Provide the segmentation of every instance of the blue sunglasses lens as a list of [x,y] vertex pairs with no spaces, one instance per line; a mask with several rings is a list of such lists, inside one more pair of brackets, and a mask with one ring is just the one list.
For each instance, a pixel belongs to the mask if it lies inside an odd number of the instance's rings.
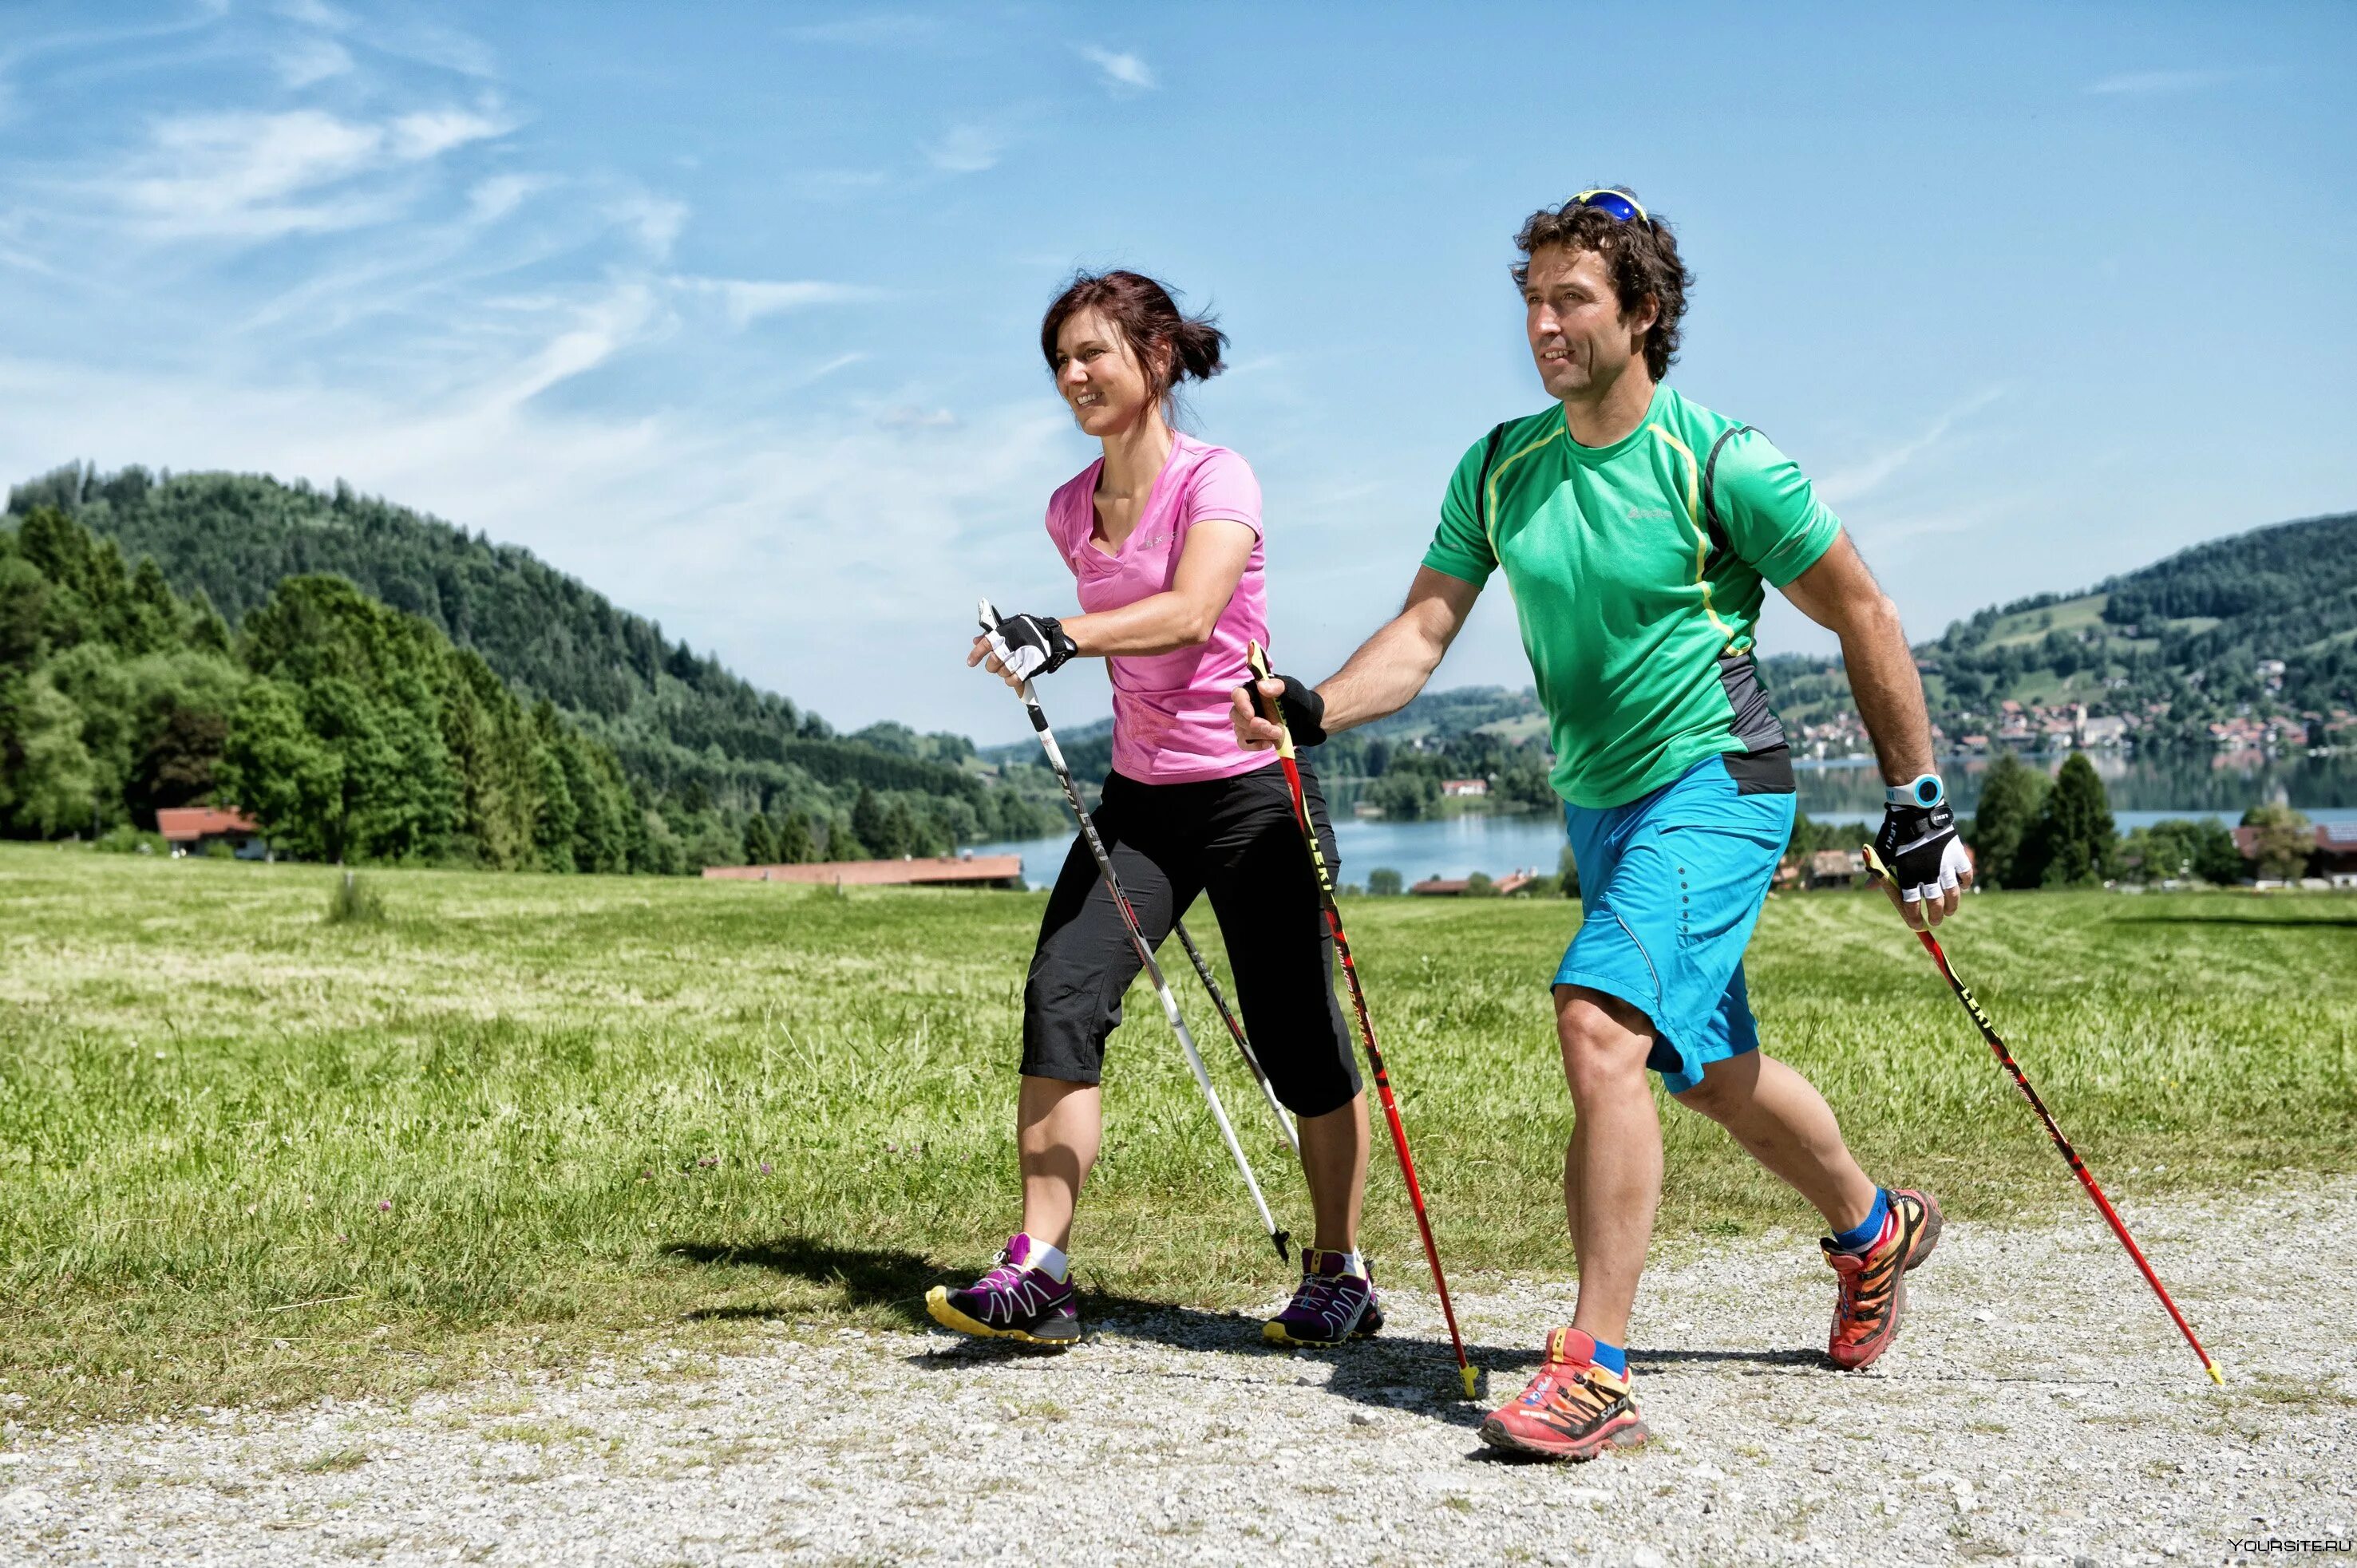
[[1627,222],[1639,216],[1635,204],[1627,198],[1616,192],[1605,191],[1592,194],[1582,200],[1581,206],[1603,210],[1619,221]]

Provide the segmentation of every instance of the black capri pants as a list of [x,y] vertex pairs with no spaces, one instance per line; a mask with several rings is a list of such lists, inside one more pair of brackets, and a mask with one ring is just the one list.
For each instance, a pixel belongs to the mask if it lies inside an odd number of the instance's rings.
[[[1299,1117],[1325,1114],[1349,1102],[1361,1089],[1349,1029],[1333,990],[1333,946],[1280,763],[1229,779],[1148,785],[1116,773],[1108,776],[1094,822],[1148,943],[1158,949],[1200,893],[1208,893],[1224,936],[1246,1033],[1279,1101]],[[1084,837],[1074,842],[1049,897],[1025,990],[1023,1074],[1089,1085],[1100,1082],[1107,1036],[1122,1020],[1122,998],[1142,966]],[[1300,768],[1306,797],[1329,871],[1340,876],[1338,853],[1319,787],[1308,766]]]

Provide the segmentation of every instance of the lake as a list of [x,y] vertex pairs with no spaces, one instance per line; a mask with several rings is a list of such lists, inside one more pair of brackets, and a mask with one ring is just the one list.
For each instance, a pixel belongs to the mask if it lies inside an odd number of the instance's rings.
[[[2357,755],[2268,757],[2256,753],[2152,757],[2089,753],[2108,794],[2121,832],[2169,818],[2217,815],[2232,825],[2249,805],[2287,802],[2319,821],[2357,820]],[[1551,813],[1478,814],[1421,822],[1360,820],[1346,814],[1359,791],[1355,781],[1343,780],[1331,792],[1344,818],[1336,824],[1345,881],[1361,882],[1375,867],[1397,869],[1409,883],[1429,876],[1462,877],[1477,870],[1496,878],[1516,870],[1555,871],[1565,841],[1559,818]],[[1870,758],[1801,762],[1795,766],[1801,809],[1816,820],[1879,822],[1882,784]],[[1070,831],[1046,839],[976,845],[973,854],[1019,854],[1027,881],[1036,886],[1052,880],[1074,835]],[[1960,815],[1974,810],[1989,757],[1945,758],[1942,768]],[[2027,758],[2054,771],[2062,757]]]

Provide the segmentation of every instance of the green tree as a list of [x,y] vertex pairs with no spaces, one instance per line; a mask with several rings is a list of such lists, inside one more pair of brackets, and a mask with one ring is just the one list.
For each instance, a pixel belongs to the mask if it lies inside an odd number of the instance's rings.
[[802,811],[794,811],[788,813],[780,826],[776,854],[780,864],[808,864],[819,858],[809,816]]
[[9,766],[0,769],[0,805],[11,824],[43,838],[78,832],[93,823],[99,772],[81,739],[82,715],[73,703],[38,675],[24,684],[8,718],[8,733],[0,736],[0,759]]
[[534,824],[534,844],[544,868],[555,872],[573,872],[579,868],[575,848],[581,813],[571,790],[561,755],[554,746],[543,745],[533,748],[533,758],[536,775],[537,811]]
[[2269,804],[2252,808],[2244,813],[2242,826],[2255,830],[2255,875],[2263,878],[2287,880],[2302,875],[2316,847],[2316,837],[2312,823],[2304,814],[2287,805]]
[[1574,851],[1566,844],[1559,855],[1558,877],[1561,896],[1569,898],[1578,898],[1581,894],[1579,873]]
[[2189,877],[2224,885],[2238,881],[2244,874],[2244,862],[2230,831],[2214,817],[2193,821],[2173,818],[2131,832],[2122,846],[2122,863],[2134,862],[2142,875],[2152,880]]
[[1400,872],[1391,867],[1376,867],[1368,874],[1367,888],[1370,896],[1391,897],[1401,895],[1404,887],[1404,879]]
[[768,817],[759,811],[755,811],[747,818],[743,831],[743,848],[745,864],[752,865],[777,865],[778,848],[775,835]]
[[2040,885],[2046,886],[2081,886],[2102,880],[2113,865],[2116,845],[2114,822],[2102,781],[2085,754],[2074,752],[2063,764],[2040,810],[2036,832],[2041,860]]
[[296,692],[280,682],[261,679],[247,685],[231,718],[219,770],[220,793],[259,823],[266,835],[299,856],[331,858],[332,822],[341,806],[341,761],[307,727]]
[[1482,872],[1475,871],[1468,877],[1464,892],[1467,897],[1497,897],[1494,880]]
[[899,853],[887,848],[888,831],[885,806],[873,789],[863,783],[860,788],[850,815],[849,833],[863,852],[871,856],[887,856]]
[[1991,887],[2036,886],[2044,867],[2021,865],[2023,845],[2037,822],[2050,783],[2041,771],[2028,767],[2009,751],[1999,754],[1982,780],[1978,805],[1972,822],[1969,841],[1975,858],[1976,882]]

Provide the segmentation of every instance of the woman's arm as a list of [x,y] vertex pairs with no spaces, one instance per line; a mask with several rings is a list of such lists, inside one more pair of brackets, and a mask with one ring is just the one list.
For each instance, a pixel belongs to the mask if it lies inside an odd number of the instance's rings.
[[[1082,656],[1154,655],[1208,643],[1249,564],[1259,536],[1250,525],[1231,519],[1206,519],[1192,524],[1170,588],[1115,609],[1061,619],[1060,628]],[[971,666],[988,659],[991,671],[1019,689],[1021,682],[1008,676],[996,658],[990,655],[987,638],[975,638],[967,662]]]
[[1241,581],[1259,536],[1248,524],[1230,519],[1208,519],[1191,525],[1170,588],[1115,609],[1065,618],[1060,624],[1083,656],[1161,654],[1207,643]]

